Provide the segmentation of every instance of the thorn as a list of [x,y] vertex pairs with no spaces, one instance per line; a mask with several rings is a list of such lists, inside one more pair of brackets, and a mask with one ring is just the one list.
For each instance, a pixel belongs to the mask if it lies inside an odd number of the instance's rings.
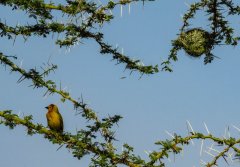
[[240,129],[234,125],[231,126],[236,129],[236,130],[240,132]]
[[123,7],[124,6],[120,5],[120,17],[124,16],[123,15]]
[[49,97],[48,91],[44,94],[43,98],[44,100],[47,99],[48,95]]
[[220,151],[215,149],[211,147],[207,147],[210,149],[208,150],[216,151],[214,152],[220,153]]
[[188,125],[190,128],[193,134],[195,134],[195,133],[189,121],[187,120]]
[[190,140],[193,146],[195,145],[192,139]]
[[212,144],[209,148],[208,146],[208,150],[209,152],[211,148],[212,149],[214,145],[214,143],[212,143]]
[[131,10],[131,4],[128,5],[128,11],[130,16]]
[[181,156],[184,157],[184,147],[182,146]]
[[231,161],[232,163],[233,161],[232,155],[234,154],[234,152],[230,153],[228,151],[228,157]]
[[98,1],[101,6],[102,6],[102,2],[99,0]]
[[213,157],[216,157],[214,155],[209,152],[205,150],[204,152],[208,154]]
[[184,2],[185,5],[190,8],[191,6],[186,2]]
[[165,129],[165,133],[171,137],[171,138],[175,138],[174,137],[171,133],[166,130]]
[[230,127],[228,125],[227,131],[229,139],[231,137],[230,132]]
[[68,89],[68,87],[66,86],[61,90],[64,91]]
[[208,134],[210,134],[209,130],[205,122],[204,121],[204,125],[206,130]]
[[57,151],[65,144],[60,145],[60,147],[55,151]]
[[200,156],[202,156],[203,147],[204,143],[204,140],[202,140],[201,143],[200,152]]
[[78,132],[77,126],[76,125],[75,130],[77,134]]
[[226,129],[225,127],[224,134],[223,138],[226,139],[227,137],[226,138],[227,132],[227,128]]
[[223,156],[222,154],[222,157],[227,164],[228,166],[229,164],[226,159],[224,154]]
[[149,156],[149,154],[153,151],[150,151],[144,150],[145,153]]
[[[187,120],[187,129],[189,134],[190,133],[189,127],[191,127],[191,129],[192,129],[191,125],[190,125],[189,121]],[[190,140],[193,146],[194,145],[194,142],[192,141],[192,139]],[[192,130],[191,130],[192,131]]]
[[200,163],[203,165],[207,165],[207,163],[205,161],[201,160],[200,159]]
[[17,115],[18,115],[19,118],[21,114],[21,110],[20,110]]

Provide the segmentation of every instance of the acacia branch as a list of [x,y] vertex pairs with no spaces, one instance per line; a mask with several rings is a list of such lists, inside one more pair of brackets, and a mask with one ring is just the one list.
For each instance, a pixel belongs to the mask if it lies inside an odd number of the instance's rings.
[[[72,150],[72,152],[77,158],[81,158],[83,155],[79,157],[78,152],[85,152],[84,156],[88,152],[100,157],[102,156],[109,159],[109,163],[113,165],[122,164],[131,167],[158,167],[157,162],[159,159],[161,165],[165,165],[160,160],[167,158],[171,152],[177,154],[182,151],[181,147],[184,145],[188,145],[190,141],[194,139],[200,140],[210,140],[217,144],[226,146],[226,148],[216,156],[214,157],[213,161],[210,162],[205,166],[210,167],[216,165],[219,158],[222,157],[224,158],[225,155],[232,147],[236,154],[240,154],[240,150],[233,145],[240,144],[240,139],[237,140],[233,138],[228,139],[215,137],[212,134],[206,135],[199,133],[195,133],[185,137],[177,136],[171,140],[159,141],[155,143],[162,146],[161,151],[158,152],[154,151],[149,155],[150,161],[146,162],[139,157],[131,153],[132,148],[125,146],[125,148],[129,148],[129,151],[124,151],[120,154],[115,153],[115,151],[106,146],[110,143],[98,143],[92,141],[92,138],[85,138],[87,134],[80,131],[75,135],[70,134],[68,133],[60,134],[50,130],[40,124],[35,124],[31,122],[32,116],[27,116],[22,119],[18,116],[12,113],[8,110],[4,111],[0,111],[0,116],[5,120],[1,120],[0,123],[10,127],[13,128],[17,125],[22,125],[26,127],[30,135],[38,133],[39,134],[44,134],[47,139],[52,142],[60,145],[64,145],[68,148]],[[85,136],[80,138],[79,136]]]
[[[134,60],[127,56],[117,51],[113,46],[106,43],[103,38],[103,34],[99,32],[91,32],[90,29],[94,29],[96,22],[100,27],[104,22],[108,22],[113,18],[113,14],[106,14],[118,5],[124,5],[140,0],[121,0],[117,2],[109,1],[106,6],[101,6],[97,7],[95,3],[91,2],[81,1],[68,1],[68,5],[65,6],[63,5],[46,4],[43,2],[35,0],[28,1],[24,0],[20,1],[14,0],[12,1],[6,0],[0,3],[4,5],[16,6],[22,9],[30,12],[31,17],[35,17],[38,23],[34,25],[20,26],[12,27],[5,24],[0,21],[0,30],[2,30],[0,33],[1,36],[7,36],[9,39],[19,35],[26,37],[30,36],[35,35],[46,37],[51,33],[65,33],[65,39],[61,40],[57,40],[56,43],[60,45],[60,47],[64,46],[69,47],[76,44],[82,39],[86,39],[90,38],[95,40],[99,44],[100,48],[100,53],[113,55],[113,59],[117,61],[117,63],[124,63],[126,64],[125,68],[134,71],[138,71],[143,74],[153,74],[159,72],[157,64],[154,66],[150,65],[146,66],[139,60]],[[64,24],[53,21],[53,17],[51,14],[51,10],[59,10],[74,17],[79,18],[75,15],[81,13],[80,17],[82,20],[80,25],[72,23]],[[83,11],[90,13],[87,17],[86,21],[83,21]],[[45,16],[42,18],[38,19],[34,16]],[[50,24],[47,19],[51,20]]]
[[233,138],[226,139],[224,138],[220,138],[216,137],[211,134],[207,135],[205,135],[201,133],[196,133],[189,135],[190,136],[183,137],[175,135],[175,138],[171,140],[161,141],[156,142],[155,144],[160,145],[164,148],[160,149],[162,150],[158,152],[155,151],[150,154],[150,157],[152,157],[152,160],[147,164],[152,165],[158,161],[162,162],[160,160],[168,157],[169,153],[173,152],[174,154],[178,154],[182,151],[182,147],[189,144],[191,140],[197,139],[198,140],[200,139],[205,140],[209,140],[220,145],[226,145],[227,147],[226,149],[217,156],[215,158],[210,164],[216,164],[217,160],[224,154],[229,151],[230,148],[233,148],[235,152],[235,153],[239,154],[240,152],[240,150],[233,146],[240,143],[240,139],[237,140]]
[[[4,55],[1,52],[0,55],[0,62],[3,63],[11,68],[11,71],[15,71],[20,73],[23,76],[18,80],[21,81],[25,79],[29,79],[32,80],[34,87],[45,87],[50,94],[55,93],[59,94],[64,100],[68,100],[72,102],[77,110],[80,108],[83,113],[82,116],[89,120],[91,120],[95,121],[95,124],[100,125],[102,124],[102,121],[100,121],[96,113],[91,109],[86,106],[88,105],[82,102],[79,102],[71,97],[69,93],[65,91],[56,89],[56,86],[54,82],[50,81],[51,80],[45,81],[42,77],[42,75],[39,75],[37,71],[31,70],[28,72],[15,64]],[[108,128],[107,128],[103,126],[98,127],[101,129],[101,133],[108,141],[108,138],[112,139],[112,132],[109,131]],[[117,121],[122,117],[118,116]]]
[[224,155],[225,157],[225,155],[229,150],[231,147],[232,146],[227,146],[225,149],[216,156],[214,158],[212,161],[212,162],[209,163],[205,166],[207,167],[211,167],[215,165],[217,166],[217,160],[221,157],[223,157],[226,162]]
[[[0,117],[4,118],[6,120],[1,120],[0,123],[10,127],[10,128],[14,128],[17,125],[22,125],[26,127],[29,135],[36,134],[36,133],[45,135],[45,138],[54,143],[61,145],[65,145],[67,149],[71,149],[73,154],[75,154],[81,151],[93,153],[95,157],[95,155],[99,156],[103,156],[109,158],[111,163],[114,164],[122,164],[131,167],[140,167],[140,165],[136,164],[135,163],[130,161],[127,157],[124,157],[120,154],[116,154],[106,148],[101,149],[100,144],[92,143],[91,141],[82,139],[81,141],[78,136],[81,134],[73,135],[68,133],[60,134],[51,130],[47,129],[47,128],[40,124],[34,124],[31,120],[31,116],[27,116],[22,119],[17,116],[18,115],[12,114],[10,110],[6,110],[4,111],[0,111]],[[123,158],[118,158],[121,157]]]

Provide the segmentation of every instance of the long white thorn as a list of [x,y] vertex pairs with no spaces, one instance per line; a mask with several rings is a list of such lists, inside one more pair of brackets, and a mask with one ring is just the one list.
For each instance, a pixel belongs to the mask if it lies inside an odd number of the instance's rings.
[[171,133],[166,130],[165,129],[165,133],[171,137],[171,138],[175,138],[174,137]]
[[182,147],[181,156],[184,157],[184,147]]
[[216,151],[214,152],[220,153],[220,151],[215,149],[211,147],[207,147],[210,149],[208,150]]
[[129,3],[128,8],[129,16],[131,13],[131,3],[130,5]]
[[193,146],[195,145],[195,144],[192,139],[190,140]]
[[228,137],[230,138],[231,137],[229,125],[227,129]]
[[205,150],[204,152],[208,154],[213,157],[215,157],[213,154]]
[[210,132],[205,122],[204,121],[204,125],[206,130],[209,135],[210,133]]
[[99,0],[98,1],[101,6],[104,4]]
[[227,127],[226,129],[225,127],[224,134],[223,138],[226,139],[227,137]]
[[122,47],[121,53],[124,54],[124,49]]
[[146,150],[143,151],[149,156],[149,152]]
[[112,10],[109,10],[110,14],[113,15],[113,14]]
[[61,90],[66,91],[67,91],[68,87],[66,86]]
[[123,14],[123,7],[124,6],[120,5],[120,15],[122,18]]
[[205,161],[201,160],[200,159],[200,164],[205,165],[207,164]]
[[[189,121],[187,119],[187,127],[189,127],[191,132],[194,134],[195,134],[195,133]],[[194,144],[193,140],[190,140],[192,144],[193,146]]]
[[208,146],[208,151],[209,151],[213,148],[214,144],[213,142],[212,144],[209,148]]
[[193,134],[195,134],[195,133],[189,121],[187,120],[188,125],[190,128]]
[[202,156],[203,147],[204,143],[204,140],[202,140],[201,143],[200,152],[200,156]]
[[23,64],[23,58],[20,62],[20,63],[19,67],[22,68]]
[[190,8],[191,6],[186,2],[184,2],[185,5]]
[[234,154],[234,152],[230,153],[228,151],[228,157],[231,161],[232,163],[233,161],[232,155]]
[[233,125],[231,126],[236,129],[236,130],[240,132],[240,130],[237,126]]
[[18,115],[19,118],[21,114],[21,110],[20,110],[17,115]]

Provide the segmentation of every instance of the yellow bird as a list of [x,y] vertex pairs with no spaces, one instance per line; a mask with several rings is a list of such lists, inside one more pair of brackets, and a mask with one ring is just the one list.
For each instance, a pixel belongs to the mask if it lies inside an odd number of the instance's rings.
[[62,133],[63,131],[63,120],[61,115],[59,111],[57,106],[53,104],[51,104],[48,106],[44,108],[48,109],[48,111],[46,115],[48,125],[50,129],[55,131],[58,132]]

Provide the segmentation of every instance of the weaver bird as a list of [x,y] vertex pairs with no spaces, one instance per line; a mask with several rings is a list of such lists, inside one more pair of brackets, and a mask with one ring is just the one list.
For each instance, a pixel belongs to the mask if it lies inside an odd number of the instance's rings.
[[55,131],[58,132],[62,133],[63,131],[63,120],[61,115],[59,111],[57,106],[53,104],[51,104],[48,106],[44,108],[48,109],[48,111],[46,115],[48,125],[50,129]]

